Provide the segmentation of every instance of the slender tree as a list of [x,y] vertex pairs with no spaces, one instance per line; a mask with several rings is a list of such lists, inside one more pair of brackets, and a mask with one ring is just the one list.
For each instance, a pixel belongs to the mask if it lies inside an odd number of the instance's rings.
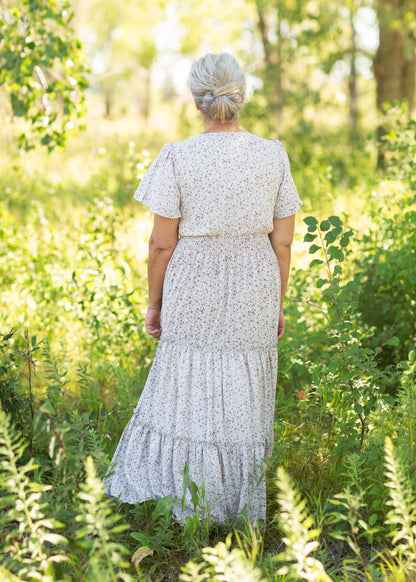
[[[415,34],[416,14],[416,0],[377,0],[376,6],[380,35],[379,47],[374,59],[374,70],[377,87],[377,94],[376,98],[377,106],[381,114],[385,114],[388,108],[396,103],[406,105],[410,117],[413,111],[414,103],[416,64],[416,38]],[[386,126],[382,123],[378,128],[379,148],[378,165],[381,169],[384,165],[384,151],[380,140],[387,130]]]

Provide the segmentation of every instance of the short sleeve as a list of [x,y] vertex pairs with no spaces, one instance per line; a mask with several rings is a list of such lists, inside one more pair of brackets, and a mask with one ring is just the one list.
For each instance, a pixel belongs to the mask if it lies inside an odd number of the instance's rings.
[[172,152],[172,144],[166,143],[162,148],[142,178],[133,196],[136,200],[149,207],[153,213],[169,218],[179,218],[182,216],[180,208],[180,191],[176,180]]
[[274,219],[288,217],[298,212],[303,203],[299,196],[291,173],[289,159],[286,150],[279,140],[273,140],[279,145],[279,155],[282,166],[282,176],[278,191],[274,209]]

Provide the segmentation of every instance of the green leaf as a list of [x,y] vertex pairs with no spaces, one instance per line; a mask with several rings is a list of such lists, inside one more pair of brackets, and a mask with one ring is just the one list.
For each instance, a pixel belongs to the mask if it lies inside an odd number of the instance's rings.
[[315,217],[311,216],[309,216],[305,218],[304,217],[304,221],[307,225],[316,227],[318,223],[318,221]]
[[332,246],[328,248],[328,254],[332,260],[333,259],[342,260],[343,256],[341,248],[335,247],[336,246]]
[[326,234],[324,238],[329,243],[333,243],[342,231],[342,228],[340,227],[335,227]]
[[139,541],[142,545],[147,546],[150,544],[150,540],[149,538],[146,534],[139,532],[131,532],[130,535],[134,540]]
[[384,342],[386,346],[387,345],[396,346],[396,347],[399,346],[400,342],[399,338],[395,336],[392,336],[394,337],[390,338]]
[[10,96],[10,100],[13,112],[13,115],[17,117],[22,117],[26,115],[28,108],[27,104],[15,94],[13,92]]
[[310,246],[309,251],[310,254],[314,254],[316,252],[320,249],[321,249],[321,247],[315,244],[314,244]]
[[315,234],[307,233],[304,237],[304,242],[312,242],[317,236],[317,234]]
[[328,284],[328,280],[327,279],[319,278],[316,284],[318,288],[322,288],[325,284]]
[[321,222],[320,227],[322,231],[328,231],[330,229],[331,225],[329,221],[330,220],[325,220]]
[[333,216],[335,215],[328,217],[328,221],[334,226],[338,227],[342,226],[342,222],[340,218],[337,216]]
[[364,408],[361,404],[357,403],[355,404],[354,405],[354,411],[358,414],[362,414],[364,410]]
[[350,239],[344,235],[341,240],[340,242],[340,246],[343,248],[347,247],[349,243]]
[[323,264],[324,262],[323,260],[319,259],[314,259],[310,264],[310,265],[308,266],[313,267],[317,265]]

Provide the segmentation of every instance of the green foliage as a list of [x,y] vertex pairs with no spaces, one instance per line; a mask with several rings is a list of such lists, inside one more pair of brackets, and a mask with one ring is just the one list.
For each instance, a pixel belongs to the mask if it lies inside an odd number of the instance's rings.
[[388,504],[391,508],[388,513],[387,518],[387,523],[393,526],[391,534],[394,547],[392,551],[393,556],[399,554],[405,558],[404,568],[408,575],[414,574],[416,570],[416,510],[414,507],[414,494],[408,481],[405,477],[404,473],[399,461],[395,459],[393,445],[390,438],[386,436],[385,447],[385,452],[386,474],[387,480],[386,485],[389,489],[390,497]]
[[277,560],[286,563],[279,568],[277,574],[285,576],[289,579],[300,579],[321,582],[331,582],[331,578],[326,573],[321,562],[310,555],[316,550],[319,545],[318,538],[320,531],[312,528],[313,524],[313,519],[307,515],[305,502],[294,488],[290,479],[284,470],[279,466],[277,473],[277,485],[279,490],[278,499],[281,508],[280,515],[280,526],[285,536],[282,540],[286,546],[285,550],[276,556]]
[[414,137],[414,121],[406,122],[398,117],[395,123],[395,128],[386,138],[390,159],[388,170],[389,176],[396,180],[381,184],[374,193],[374,207],[370,213],[370,225],[362,237],[360,255],[355,258],[356,265],[355,276],[360,281],[359,308],[362,322],[374,328],[375,332],[368,343],[373,347],[380,346],[379,362],[383,367],[403,361],[416,342],[416,315],[414,298],[416,294],[416,274],[413,268],[416,256],[416,239],[414,235],[416,227],[416,202],[415,197],[416,175],[415,166],[416,144]]
[[25,390],[22,385],[21,377],[27,362],[35,372],[35,368],[32,356],[32,351],[37,351],[36,341],[36,337],[32,337],[32,342],[26,345],[26,353],[20,342],[14,343],[17,328],[13,328],[8,334],[0,334],[0,353],[1,357],[0,366],[0,400],[2,408],[6,413],[10,414],[17,428],[23,436],[28,436],[30,422],[29,418],[31,403],[31,394],[27,395]]
[[[138,306],[144,302],[145,284],[143,275],[131,268],[136,258],[120,249],[118,241],[122,218],[126,213],[117,212],[108,197],[85,205],[82,214],[71,213],[71,219],[65,224],[58,224],[49,231],[49,244],[44,244],[41,238],[34,236],[34,230],[46,232],[49,222],[40,220],[38,212],[40,205],[28,213],[26,225],[18,227],[15,218],[6,214],[7,218],[0,228],[4,235],[0,236],[2,291],[0,302],[2,314],[2,325],[10,327],[9,323],[23,322],[38,330],[45,330],[51,339],[60,337],[69,344],[69,352],[82,357],[99,344],[101,355],[107,354],[114,361],[118,355],[124,358],[131,357],[140,345],[148,357],[154,348],[144,334],[143,325],[143,314]],[[82,341],[73,344],[67,334],[68,327],[78,334],[82,332]],[[21,312],[16,319],[9,311],[6,306],[10,301],[14,302],[16,309]],[[71,232],[73,228],[82,230],[82,236],[72,237]],[[20,282],[19,288],[15,289],[14,282],[18,278]],[[24,244],[16,244],[17,239]],[[128,345],[130,352],[125,351]],[[137,343],[130,342],[134,338]]]
[[3,5],[0,15],[0,85],[6,90],[14,117],[26,119],[29,128],[19,136],[20,147],[29,150],[38,142],[50,151],[55,147],[63,145],[69,132],[77,126],[85,112],[83,91],[87,87],[86,68],[81,52],[81,43],[74,36],[70,26],[73,15],[69,1],[29,0],[17,0]]
[[189,562],[186,566],[182,568],[182,573],[179,578],[182,582],[204,582],[202,581],[219,582],[225,580],[229,582],[239,582],[243,580],[246,582],[260,582],[264,581],[259,570],[249,561],[242,550],[237,548],[231,549],[231,535],[229,534],[224,542],[220,542],[214,547],[207,547],[202,550],[202,562],[198,564],[194,562]]
[[[3,574],[19,576],[25,579],[61,580],[66,572],[72,572],[74,576],[68,579],[96,580],[98,576],[104,581],[129,580],[135,579],[124,570],[129,566],[124,557],[128,551],[121,543],[110,540],[130,526],[118,523],[122,517],[113,512],[109,505],[109,501],[103,498],[103,486],[101,481],[97,478],[92,457],[88,456],[85,463],[85,482],[78,481],[73,489],[75,508],[64,510],[68,496],[62,496],[60,490],[66,479],[57,472],[56,485],[33,481],[33,475],[41,465],[33,458],[23,463],[23,457],[27,444],[16,430],[9,416],[0,408],[0,485],[4,510],[0,518],[4,530]],[[49,451],[53,466],[61,465],[61,448],[54,445],[55,436],[51,436]],[[37,473],[45,480],[45,468]],[[56,430],[65,440],[60,425]],[[67,439],[68,450],[72,448]]]
[[76,538],[88,557],[88,572],[85,579],[93,581],[98,579],[108,581],[124,580],[126,582],[134,580],[134,577],[124,572],[129,564],[124,558],[129,552],[123,545],[110,540],[115,535],[129,528],[128,524],[120,524],[121,515],[114,514],[107,500],[102,499],[103,491],[103,484],[96,474],[92,458],[90,455],[85,461],[86,479],[81,485],[78,496],[81,501],[79,505],[79,514],[74,518],[79,526],[76,533]]
[[[49,485],[32,482],[28,476],[38,465],[31,458],[24,466],[18,464],[23,454],[25,447],[24,439],[13,428],[10,419],[2,409],[0,409],[0,455],[1,463],[0,486],[3,493],[2,501],[7,509],[6,514],[1,516],[0,520],[4,527],[8,525],[10,529],[6,537],[4,551],[4,566],[18,576],[34,578],[33,574],[37,573],[44,576],[53,576],[53,565],[65,561],[72,563],[71,559],[63,553],[63,547],[69,542],[64,536],[54,531],[63,528],[63,524],[53,517],[50,506],[45,502],[45,492],[53,488]],[[48,547],[48,543],[52,545],[52,549]]]
[[309,368],[312,384],[321,398],[321,405],[331,417],[334,429],[338,434],[337,448],[341,454],[350,449],[363,449],[364,440],[370,429],[370,419],[381,402],[381,388],[388,380],[387,371],[381,372],[377,366],[377,350],[373,350],[365,345],[364,339],[369,331],[358,325],[356,312],[357,308],[356,296],[359,291],[359,282],[355,279],[344,281],[345,276],[343,267],[353,233],[352,229],[344,226],[342,220],[337,216],[331,216],[319,224],[316,218],[308,217],[303,220],[309,228],[303,240],[309,244],[309,253],[315,255],[318,251],[321,258],[312,260],[310,268],[319,269],[320,275],[316,282],[317,288],[321,290],[321,307],[326,318],[325,349],[320,361],[313,362]]
[[[146,379],[156,345],[144,332],[143,320],[146,288],[144,230],[149,228],[149,217],[130,203],[135,185],[151,160],[151,153],[135,151],[141,137],[111,139],[72,145],[70,168],[56,150],[48,159],[60,177],[57,181],[47,173],[47,164],[30,151],[20,162],[12,157],[0,179],[5,196],[0,203],[0,328],[0,400],[21,437],[22,456],[14,462],[21,477],[10,477],[10,462],[2,456],[2,480],[28,478],[22,492],[27,501],[34,492],[41,495],[28,506],[39,526],[39,536],[20,538],[14,533],[19,522],[7,511],[25,506],[14,501],[2,508],[1,548],[11,543],[17,553],[0,574],[11,578],[24,566],[29,540],[46,562],[52,560],[51,580],[118,579],[129,575],[144,581],[178,578],[180,570],[190,580],[232,578],[274,581],[331,576],[334,581],[406,579],[413,566],[406,554],[412,551],[410,536],[394,539],[395,533],[413,530],[413,492],[416,488],[414,438],[416,428],[415,353],[412,337],[397,324],[388,336],[379,326],[367,322],[362,300],[371,275],[360,276],[373,254],[385,252],[379,272],[385,280],[400,265],[401,257],[392,253],[393,244],[404,251],[412,248],[411,229],[398,221],[400,204],[414,204],[408,173],[412,144],[398,132],[392,145],[392,156],[398,148],[404,170],[379,180],[361,168],[369,161],[365,156],[355,163],[347,138],[332,149],[335,134],[309,146],[297,138],[293,167],[307,191],[313,211],[303,224],[304,244],[297,239],[293,262],[306,265],[292,274],[286,300],[287,331],[279,346],[279,372],[276,398],[275,445],[266,474],[274,476],[279,465],[279,480],[267,479],[268,507],[264,533],[244,521],[222,527],[210,521],[205,492],[184,475],[183,499],[151,500],[121,509],[118,501],[103,499],[98,476],[103,475]],[[373,288],[373,301],[380,291],[402,325],[413,325],[411,299],[406,297],[404,314],[392,304],[389,288]],[[391,436],[395,446],[394,461],[401,469],[385,479],[383,468],[385,436]],[[370,223],[377,226],[378,245],[370,252],[362,229],[368,208],[374,209]],[[184,504],[186,495],[196,511],[179,524],[171,520],[172,503]],[[377,206],[382,196],[395,201],[382,221]],[[397,290],[406,291],[411,277],[410,253],[406,260],[409,277],[397,283]],[[75,158],[82,160],[82,179],[70,175]],[[45,532],[63,536],[62,543],[41,542]],[[153,153],[162,140],[155,135],[147,146]],[[355,196],[363,202],[364,213],[350,202]],[[73,561],[53,562],[53,556],[63,554]],[[36,561],[36,575],[50,567]],[[90,146],[88,171],[83,155]],[[394,357],[385,361],[385,349],[391,349]],[[31,458],[34,466],[24,472]],[[349,217],[340,211],[349,208]]]

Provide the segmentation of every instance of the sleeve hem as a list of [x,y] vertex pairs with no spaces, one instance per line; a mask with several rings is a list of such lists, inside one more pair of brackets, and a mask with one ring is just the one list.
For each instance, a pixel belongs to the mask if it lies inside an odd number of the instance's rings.
[[295,211],[291,210],[285,211],[287,212],[278,213],[274,213],[273,219],[276,219],[285,218],[289,216],[291,216],[295,214],[299,211],[301,207],[304,203],[303,202],[299,202],[297,205],[297,209]]
[[145,201],[141,200],[135,196],[134,197],[135,199],[143,205],[147,207],[155,214],[168,218],[176,219],[177,218],[181,218],[182,214],[181,213],[171,212],[166,212],[168,211],[162,209],[158,209],[157,205],[153,203],[149,203]]

